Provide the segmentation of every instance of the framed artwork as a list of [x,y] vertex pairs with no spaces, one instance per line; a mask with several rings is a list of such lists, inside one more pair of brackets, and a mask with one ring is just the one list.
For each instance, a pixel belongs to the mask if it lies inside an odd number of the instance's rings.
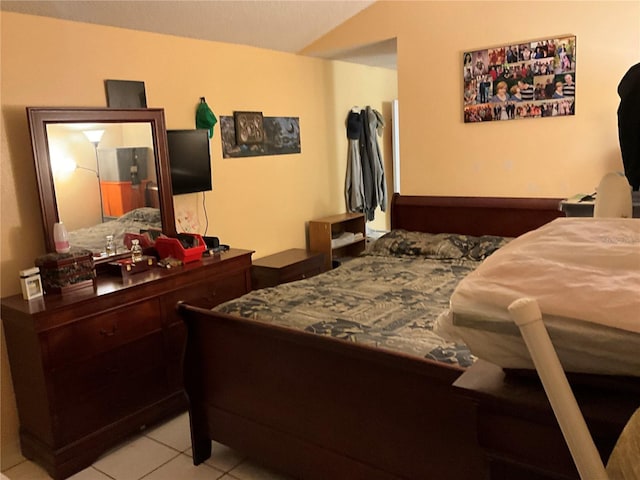
[[466,123],[575,115],[576,83],[576,36],[564,35],[530,42],[520,42],[479,50],[464,52],[462,60],[463,78],[463,116]]
[[261,112],[234,112],[234,120],[236,136],[236,142],[239,144],[258,144],[264,142],[264,135],[263,116]]
[[229,116],[220,116],[220,125],[222,141],[223,158],[233,158],[257,156],[292,154],[301,153],[300,124],[298,117],[263,117],[264,141],[260,143],[250,144],[237,142],[238,135],[236,131],[236,124],[235,117]]
[[105,80],[105,85],[108,108],[147,108],[147,102],[144,82],[140,81],[116,80]]

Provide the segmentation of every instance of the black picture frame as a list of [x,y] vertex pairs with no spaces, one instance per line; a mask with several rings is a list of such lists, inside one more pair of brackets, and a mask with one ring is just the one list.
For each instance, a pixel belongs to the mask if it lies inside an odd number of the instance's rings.
[[264,129],[264,121],[262,112],[237,111],[233,113],[236,138],[237,145],[238,144],[250,145],[263,143],[265,138]]
[[147,108],[147,102],[144,82],[140,81],[118,80],[106,79],[105,84],[107,103],[108,108]]

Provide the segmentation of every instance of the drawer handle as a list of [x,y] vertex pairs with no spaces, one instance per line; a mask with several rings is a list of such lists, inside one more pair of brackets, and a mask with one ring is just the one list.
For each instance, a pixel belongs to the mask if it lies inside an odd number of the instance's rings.
[[103,328],[104,329],[100,329],[100,334],[103,336],[110,337],[114,336],[117,330],[117,327],[114,325],[111,330],[112,331],[109,331]]

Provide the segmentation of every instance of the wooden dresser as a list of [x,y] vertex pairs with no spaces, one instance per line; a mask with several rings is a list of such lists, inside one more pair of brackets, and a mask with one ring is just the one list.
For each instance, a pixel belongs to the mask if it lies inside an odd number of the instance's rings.
[[173,269],[158,268],[132,276],[124,281],[118,276],[100,275],[95,290],[89,288],[62,296],[51,295],[27,301],[18,295],[2,299],[1,310],[18,410],[22,453],[40,464],[56,479],[65,478],[90,465],[99,455],[131,434],[165,417],[186,409],[182,378],[182,357],[186,330],[175,310],[176,301],[183,300],[198,306],[209,308],[251,291],[251,251],[232,249],[227,252]]

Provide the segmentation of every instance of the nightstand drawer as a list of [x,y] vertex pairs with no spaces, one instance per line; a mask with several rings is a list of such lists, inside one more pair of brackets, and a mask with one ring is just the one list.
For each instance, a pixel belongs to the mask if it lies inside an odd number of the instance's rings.
[[302,249],[291,249],[255,260],[252,266],[252,285],[253,289],[265,288],[280,284],[309,278],[324,271],[324,256],[322,253],[312,252]]
[[157,299],[130,305],[112,311],[56,328],[43,335],[49,357],[49,365],[51,369],[58,368],[70,363],[74,363],[107,351],[161,329],[162,323],[160,304]]

